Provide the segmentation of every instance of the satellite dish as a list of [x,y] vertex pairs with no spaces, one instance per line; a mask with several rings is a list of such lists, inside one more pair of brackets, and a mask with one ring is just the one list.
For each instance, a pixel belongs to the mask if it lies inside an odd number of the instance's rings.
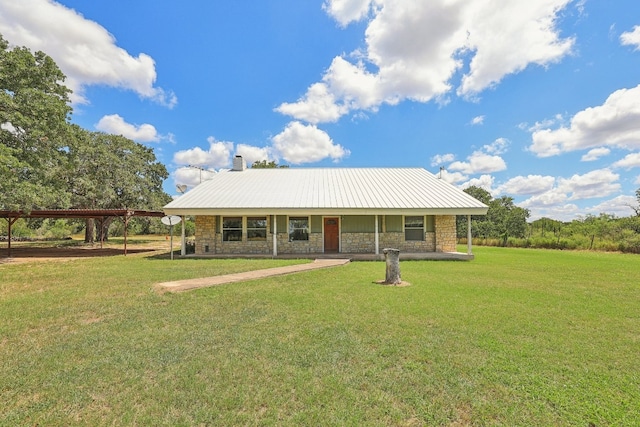
[[187,187],[187,185],[183,184],[179,184],[175,186],[178,192],[183,193],[186,191]]
[[162,218],[161,217],[161,222],[166,225],[171,226],[175,225],[181,222],[181,217],[173,215],[169,215]]

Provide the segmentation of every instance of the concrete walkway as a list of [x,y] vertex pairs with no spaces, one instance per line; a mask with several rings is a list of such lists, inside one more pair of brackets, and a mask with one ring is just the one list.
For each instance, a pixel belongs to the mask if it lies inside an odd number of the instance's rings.
[[311,263],[264,269],[204,278],[190,279],[159,283],[155,285],[155,289],[161,292],[180,292],[199,288],[215,286],[230,283],[288,274],[304,271],[333,267],[349,263],[350,259],[317,259]]

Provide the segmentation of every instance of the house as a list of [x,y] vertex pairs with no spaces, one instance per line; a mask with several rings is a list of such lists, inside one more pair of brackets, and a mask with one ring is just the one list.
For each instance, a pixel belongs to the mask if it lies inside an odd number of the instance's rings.
[[[470,224],[470,215],[485,215],[488,207],[459,189],[421,168],[298,168],[248,169],[243,157],[235,156],[232,170],[221,172],[165,206],[163,211],[168,215],[195,216],[195,250],[197,255],[279,255],[380,254],[382,248],[392,247],[408,254],[440,254],[456,252],[456,215],[466,215]],[[472,258],[470,240],[466,259]]]

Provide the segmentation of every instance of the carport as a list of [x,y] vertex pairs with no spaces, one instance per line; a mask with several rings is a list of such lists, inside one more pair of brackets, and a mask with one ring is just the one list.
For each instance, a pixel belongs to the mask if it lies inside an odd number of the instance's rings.
[[[107,218],[113,217],[120,218],[124,223],[124,245],[123,254],[127,255],[127,232],[129,219],[136,216],[147,217],[162,217],[166,214],[160,211],[135,210],[131,209],[56,209],[52,210],[33,210],[29,212],[19,211],[4,211],[0,210],[0,218],[4,218],[8,221],[7,244],[7,257],[11,258],[12,225],[20,218],[40,218],[63,219],[95,219],[102,225]],[[103,243],[101,239],[101,248]]]

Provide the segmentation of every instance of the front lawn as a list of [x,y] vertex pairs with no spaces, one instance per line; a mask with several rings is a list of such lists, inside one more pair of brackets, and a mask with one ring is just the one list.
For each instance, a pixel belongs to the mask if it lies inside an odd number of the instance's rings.
[[475,248],[475,262],[407,261],[401,264],[403,280],[412,283],[407,287],[387,287],[373,283],[385,277],[384,262],[357,262],[341,267],[172,294],[157,294],[151,287],[157,282],[284,265],[295,261],[251,260],[172,260],[155,257],[132,256],[0,266],[0,425],[42,425],[397,425],[404,426],[527,425],[637,425],[640,417],[640,263],[638,255],[494,248]]

